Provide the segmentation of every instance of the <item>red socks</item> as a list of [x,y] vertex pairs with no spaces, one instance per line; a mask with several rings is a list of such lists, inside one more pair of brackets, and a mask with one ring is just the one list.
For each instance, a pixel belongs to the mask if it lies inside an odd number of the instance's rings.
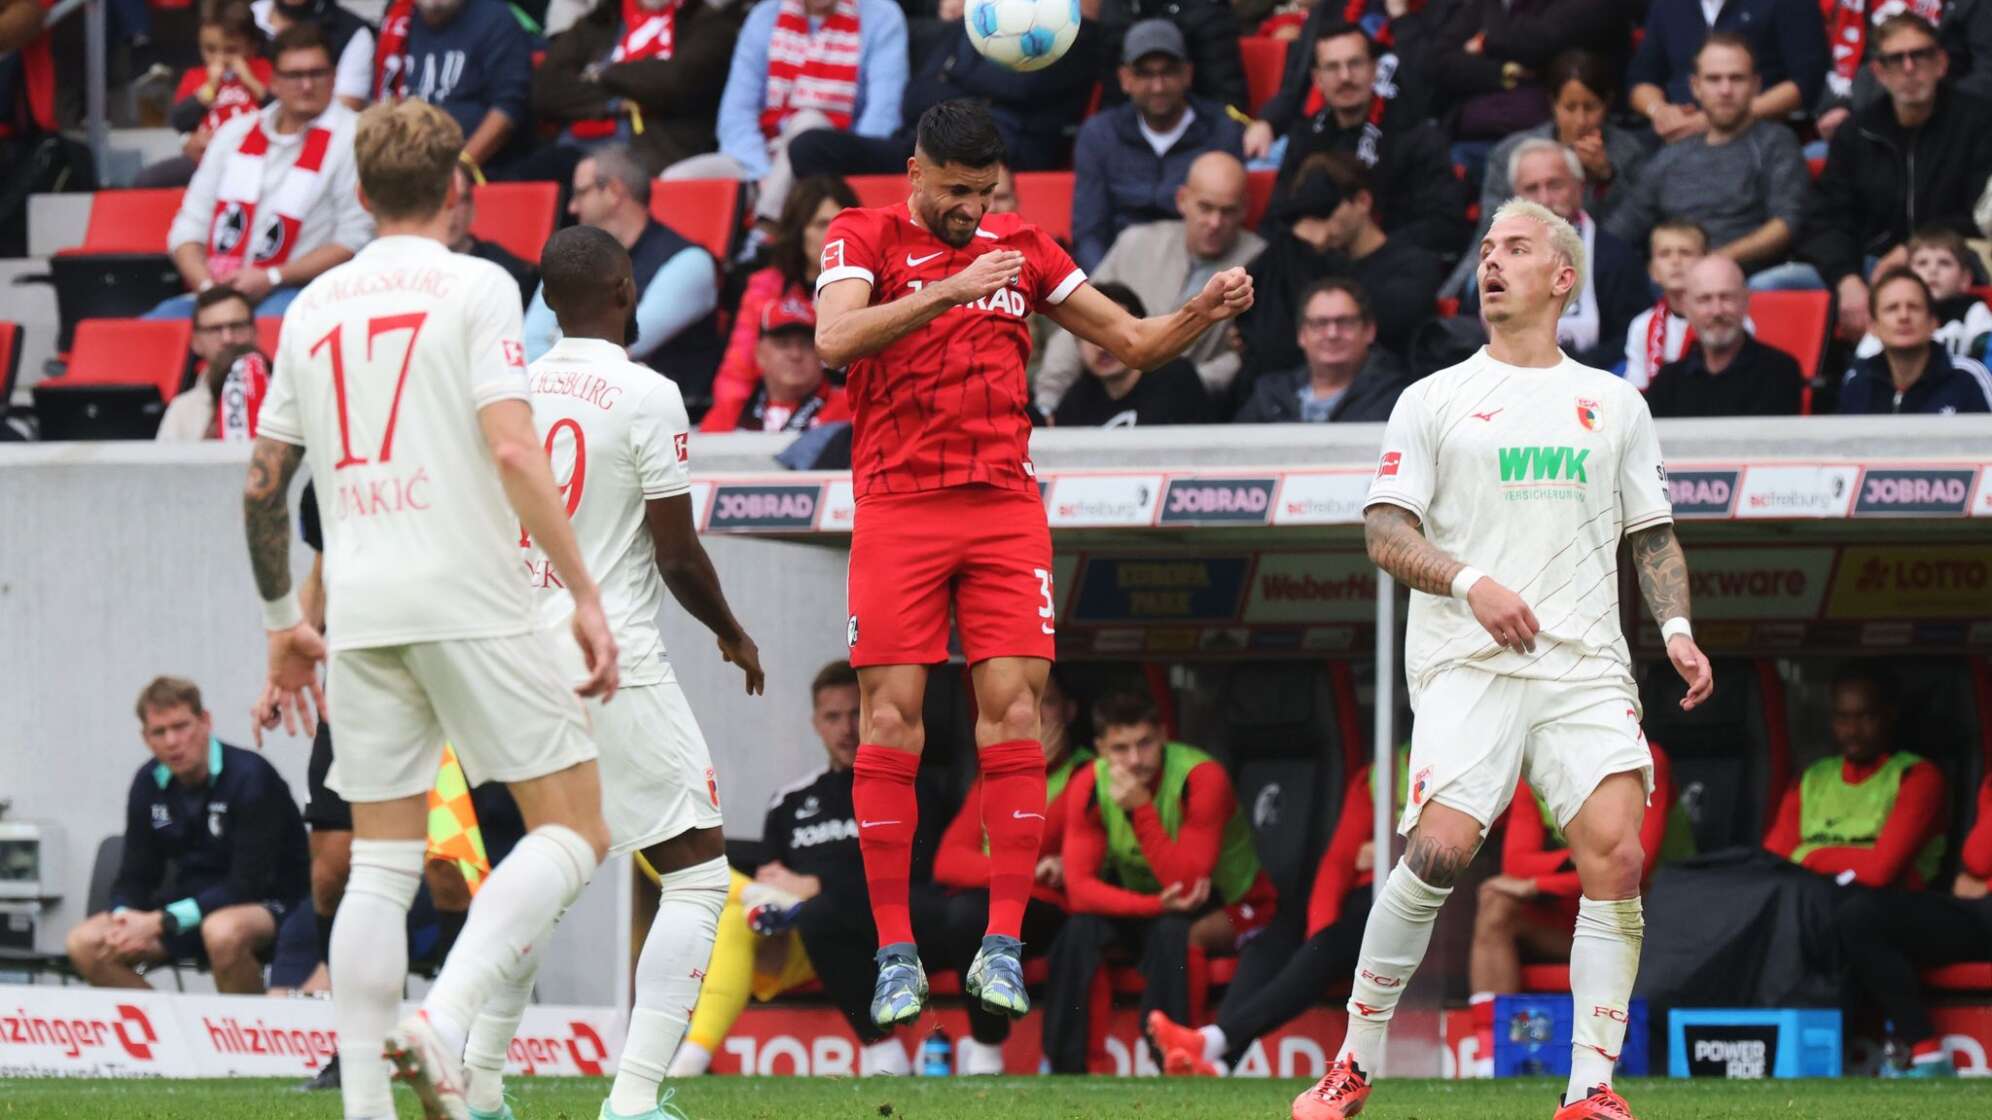
[[872,744],[861,744],[856,753],[852,796],[859,827],[859,842],[880,946],[913,941],[908,900],[911,849],[919,816],[914,784],[919,764],[918,754]]
[[1020,938],[1021,922],[1030,897],[1044,827],[1047,789],[1042,746],[1035,740],[1013,740],[982,748],[979,755],[983,781],[981,804],[984,830],[988,838],[991,868],[988,934]]

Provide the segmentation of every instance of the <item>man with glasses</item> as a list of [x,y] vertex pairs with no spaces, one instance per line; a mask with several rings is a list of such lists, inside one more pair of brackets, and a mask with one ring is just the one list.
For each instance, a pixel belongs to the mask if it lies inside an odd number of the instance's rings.
[[1292,129],[1281,165],[1275,202],[1290,192],[1301,166],[1316,152],[1339,151],[1352,155],[1368,169],[1377,199],[1389,201],[1382,210],[1382,227],[1388,235],[1422,246],[1449,261],[1457,256],[1473,230],[1467,220],[1468,195],[1465,185],[1454,173],[1446,135],[1398,96],[1401,73],[1395,69],[1380,82],[1376,45],[1362,27],[1346,22],[1331,22],[1312,43],[1314,85],[1325,106]]
[[315,24],[299,23],[286,28],[273,43],[273,102],[260,111],[235,117],[216,131],[169,230],[166,246],[190,293],[164,301],[146,316],[157,319],[186,318],[193,313],[199,294],[218,286],[230,288],[252,304],[258,317],[281,316],[301,287],[324,271],[347,260],[372,239],[375,225],[360,203],[353,157],[354,112],[333,101],[334,60],[325,36]]
[[1409,381],[1403,363],[1389,350],[1376,346],[1376,320],[1368,294],[1353,280],[1334,276],[1314,283],[1301,302],[1302,311],[1298,319],[1298,340],[1305,359],[1299,368],[1258,378],[1251,396],[1235,418],[1237,422],[1281,423],[1384,422]]
[[1867,276],[1908,264],[1905,244],[1914,229],[1929,226],[1949,228],[1968,238],[1978,236],[1970,214],[1992,171],[1992,104],[1951,88],[1945,81],[1950,65],[1934,27],[1920,16],[1905,13],[1884,21],[1874,32],[1869,66],[1889,96],[1858,112],[1832,136],[1825,168],[1808,204],[1798,253],[1837,296],[1839,332],[1844,339],[1859,339],[1869,327]]
[[[191,351],[202,367],[198,382],[187,391],[179,393],[167,406],[155,438],[161,441],[177,442],[251,436],[255,411],[260,405],[263,387],[267,382],[267,357],[256,354],[257,332],[252,305],[238,292],[226,286],[216,286],[198,294],[193,314],[194,328]],[[234,423],[218,425],[215,421],[216,406],[227,394]],[[228,385],[231,376],[247,380],[234,387]]]
[[1172,22],[1160,18],[1141,21],[1130,28],[1124,42],[1118,82],[1130,101],[1095,115],[1081,128],[1076,147],[1072,224],[1075,262],[1088,271],[1098,265],[1120,232],[1134,224],[1178,218],[1176,193],[1186,180],[1191,164],[1205,152],[1218,150],[1241,156],[1243,129],[1221,104],[1189,94],[1195,72],[1182,31]]

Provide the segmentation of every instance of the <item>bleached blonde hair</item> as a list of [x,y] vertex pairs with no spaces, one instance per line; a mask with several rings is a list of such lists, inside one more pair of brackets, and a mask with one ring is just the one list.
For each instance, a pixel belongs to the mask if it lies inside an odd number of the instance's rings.
[[1575,270],[1576,278],[1569,293],[1565,297],[1565,306],[1584,285],[1586,263],[1582,237],[1571,223],[1565,220],[1543,205],[1523,198],[1515,197],[1502,204],[1494,214],[1489,226],[1509,217],[1525,218],[1542,226],[1548,238],[1552,251]]

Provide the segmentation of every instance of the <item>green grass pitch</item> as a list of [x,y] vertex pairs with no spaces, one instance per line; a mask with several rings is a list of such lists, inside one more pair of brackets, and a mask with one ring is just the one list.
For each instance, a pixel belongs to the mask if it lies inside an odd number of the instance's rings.
[[[1279,1120],[1288,1117],[1288,1103],[1305,1083],[1289,1081],[1074,1078],[938,1079],[821,1079],[712,1077],[681,1085],[676,1102],[695,1120]],[[1642,1120],[1916,1120],[1992,1117],[1992,1082],[1885,1082],[1869,1080],[1725,1082],[1630,1080],[1620,1085]],[[0,1120],[337,1120],[340,1112],[335,1094],[296,1094],[290,1082],[253,1080],[212,1081],[0,1080]],[[1381,1085],[1363,1120],[1549,1120],[1561,1083],[1544,1079],[1489,1082],[1393,1081]],[[518,1120],[594,1120],[608,1086],[607,1080],[521,1079],[511,1083]],[[420,1116],[411,1097],[398,1094],[402,1117]]]

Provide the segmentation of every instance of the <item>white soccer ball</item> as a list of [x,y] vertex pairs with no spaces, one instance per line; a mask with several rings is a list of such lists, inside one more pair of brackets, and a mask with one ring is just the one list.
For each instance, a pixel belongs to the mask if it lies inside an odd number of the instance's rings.
[[981,55],[1017,71],[1034,71],[1051,65],[1067,53],[1076,39],[1082,22],[1079,0],[968,0],[964,18],[971,44]]

